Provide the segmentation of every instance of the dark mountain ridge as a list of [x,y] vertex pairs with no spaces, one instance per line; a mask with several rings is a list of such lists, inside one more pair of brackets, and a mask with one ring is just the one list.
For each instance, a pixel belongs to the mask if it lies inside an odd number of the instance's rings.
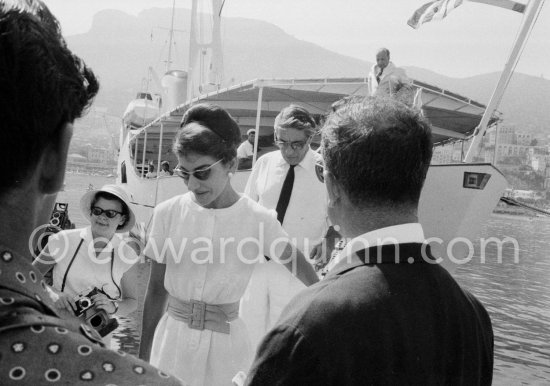
[[[116,10],[105,10],[96,14],[89,32],[68,37],[67,41],[71,48],[87,62],[99,76],[102,87],[94,105],[106,108],[109,115],[120,116],[135,93],[146,88],[147,69],[151,65],[160,76],[164,71],[167,49],[168,32],[165,28],[170,25],[171,9],[152,8],[134,16]],[[314,78],[337,77],[363,77],[367,75],[372,63],[332,52],[315,44],[297,39],[276,26],[266,22],[242,18],[224,18],[222,22],[222,36],[226,85],[238,83],[257,78]],[[542,134],[550,125],[550,116],[547,112],[550,99],[550,81],[542,78],[517,73],[512,77],[499,109],[503,114],[504,124],[516,126],[519,130]],[[441,87],[486,104],[498,79],[499,73],[489,73],[466,78],[452,78],[427,69],[415,67],[405,67],[410,77]],[[175,16],[177,30],[174,34],[176,46],[172,54],[172,68],[186,69],[190,10],[177,8]],[[154,83],[149,81],[149,89],[155,90]]]

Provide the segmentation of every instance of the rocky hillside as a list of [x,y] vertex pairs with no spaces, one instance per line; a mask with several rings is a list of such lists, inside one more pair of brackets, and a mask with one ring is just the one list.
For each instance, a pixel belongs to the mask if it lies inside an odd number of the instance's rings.
[[[171,10],[155,8],[143,12],[136,17],[119,11],[107,10],[98,13],[89,32],[68,37],[68,44],[92,66],[101,79],[102,89],[95,104],[112,116],[120,116],[137,91],[145,89],[149,65],[159,74],[163,74],[165,68],[168,34],[165,28],[170,22]],[[338,54],[311,43],[297,39],[276,26],[262,21],[239,18],[225,18],[222,23],[225,76],[228,84],[259,78],[365,77],[372,63]],[[550,116],[547,112],[550,99],[550,80],[515,73],[499,109],[504,114],[505,122],[532,132],[543,132],[550,127]],[[467,78],[451,78],[427,69],[407,67],[410,76],[469,97],[483,103],[487,102],[498,77],[496,73],[484,74]],[[173,53],[173,68],[184,68],[187,61],[187,43],[189,36],[189,11],[184,8],[176,11],[177,31],[174,36],[176,47]],[[149,82],[149,88],[154,88],[154,82]]]

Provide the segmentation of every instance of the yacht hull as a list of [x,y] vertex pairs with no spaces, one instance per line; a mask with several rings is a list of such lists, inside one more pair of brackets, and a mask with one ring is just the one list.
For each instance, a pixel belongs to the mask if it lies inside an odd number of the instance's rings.
[[[149,161],[160,165],[161,160],[168,160],[173,168],[178,161],[171,152],[171,142],[187,109],[195,103],[208,102],[222,106],[231,114],[245,133],[248,128],[255,128],[259,134],[256,138],[270,139],[272,135],[274,119],[280,109],[292,103],[302,104],[320,121],[336,100],[349,95],[365,95],[368,86],[364,79],[344,79],[268,80],[256,80],[200,96],[185,103],[156,119],[149,125],[139,130],[130,130],[123,128],[124,143],[121,149],[119,165],[119,181],[127,185],[138,219],[144,232],[149,228],[153,208],[160,202],[187,191],[184,181],[177,177],[161,177],[151,180],[139,175]],[[452,271],[457,264],[448,264],[468,257],[483,225],[492,212],[507,185],[505,178],[495,167],[489,164],[460,163],[454,164],[434,165],[430,167],[420,201],[419,217],[436,257],[451,256],[444,264]],[[432,126],[432,138],[435,143],[468,139],[479,123],[485,107],[472,100],[421,82],[413,81],[413,86],[422,92],[422,111]],[[242,192],[251,171],[237,171],[231,182],[238,192]],[[122,173],[122,162],[126,167],[126,172]]]
[[[419,218],[434,255],[442,259],[442,263],[451,273],[459,265],[468,262],[477,251],[473,250],[481,229],[497,204],[507,185],[507,181],[500,171],[491,164],[459,164],[432,165],[429,169],[419,204]],[[137,219],[138,226],[145,234],[150,226],[154,207],[159,203],[177,195],[186,193],[187,189],[183,180],[176,176],[147,179],[138,175],[133,167],[126,167],[126,185]],[[237,191],[244,192],[250,171],[244,170],[235,172],[231,182]],[[130,160],[127,150],[125,158],[122,153],[119,171],[123,162],[129,164]],[[467,184],[470,177],[479,180]],[[118,183],[122,183],[119,173]],[[238,225],[239,219],[235,219],[235,224]]]

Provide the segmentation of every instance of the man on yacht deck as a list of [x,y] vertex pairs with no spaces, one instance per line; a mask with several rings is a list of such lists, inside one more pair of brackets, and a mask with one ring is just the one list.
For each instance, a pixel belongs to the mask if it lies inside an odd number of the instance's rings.
[[170,171],[170,166],[169,162],[164,160],[164,161],[161,162],[161,169],[158,174],[158,175],[162,177],[172,176],[174,172]]
[[[250,169],[252,166],[252,162],[254,153],[255,135],[256,131],[253,129],[249,129],[247,132],[247,139],[240,144],[237,150],[238,166],[239,169]],[[258,152],[262,149],[258,148]]]
[[148,166],[148,172],[147,172],[145,177],[150,179],[158,177],[157,176],[157,171],[156,173],[154,164],[150,163]]
[[390,61],[390,51],[386,48],[381,48],[377,51],[376,58],[376,64],[373,65],[368,76],[368,81],[369,95],[374,96],[391,96],[402,84],[410,84],[410,80],[407,76],[404,69],[396,67],[393,62]]

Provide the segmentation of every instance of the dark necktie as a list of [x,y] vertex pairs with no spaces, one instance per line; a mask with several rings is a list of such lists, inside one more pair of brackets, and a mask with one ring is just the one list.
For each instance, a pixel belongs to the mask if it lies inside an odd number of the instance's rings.
[[384,69],[382,68],[379,73],[378,73],[376,77],[377,83],[380,83],[380,80]]
[[289,171],[287,172],[276,207],[277,217],[278,220],[282,225],[289,202],[291,197],[292,191],[295,175],[294,169],[296,165],[290,165]]

